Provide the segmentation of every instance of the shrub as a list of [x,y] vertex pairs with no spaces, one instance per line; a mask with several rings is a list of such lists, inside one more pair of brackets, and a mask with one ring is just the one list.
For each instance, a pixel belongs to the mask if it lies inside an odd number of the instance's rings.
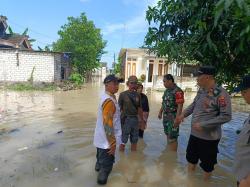
[[82,75],[81,75],[78,73],[74,73],[70,75],[69,80],[74,83],[78,85],[81,85],[82,84],[84,79],[83,79]]

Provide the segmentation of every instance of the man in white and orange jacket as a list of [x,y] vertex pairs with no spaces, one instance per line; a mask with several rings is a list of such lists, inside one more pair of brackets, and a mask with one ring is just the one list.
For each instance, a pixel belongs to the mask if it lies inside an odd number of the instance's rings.
[[120,113],[120,109],[114,94],[118,92],[119,84],[122,80],[117,78],[113,75],[108,75],[104,80],[105,88],[105,92],[102,94],[100,104],[98,108],[98,112],[96,126],[94,136],[94,145],[97,149],[97,154],[96,156],[97,160],[95,170],[99,172],[98,174],[97,183],[102,185],[107,183],[108,176],[112,170],[113,165],[115,158],[115,153],[116,147],[120,145],[121,141],[121,137],[122,131],[121,133]]

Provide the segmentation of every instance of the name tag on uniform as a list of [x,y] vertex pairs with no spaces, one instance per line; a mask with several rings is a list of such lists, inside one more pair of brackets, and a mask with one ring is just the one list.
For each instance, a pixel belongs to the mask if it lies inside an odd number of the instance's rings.
[[250,129],[247,133],[249,137],[248,138],[247,145],[250,145]]

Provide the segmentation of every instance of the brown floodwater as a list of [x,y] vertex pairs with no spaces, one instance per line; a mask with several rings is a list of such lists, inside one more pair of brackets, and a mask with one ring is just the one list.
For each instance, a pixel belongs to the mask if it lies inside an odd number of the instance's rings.
[[[82,90],[63,92],[22,92],[0,91],[0,187],[42,187],[46,186],[57,187],[92,187],[97,186],[96,181],[97,174],[94,170],[96,149],[92,146],[93,135],[96,119],[98,100],[103,88],[99,83],[90,83]],[[234,144],[237,137],[236,130],[240,129],[243,122],[247,117],[250,110],[249,106],[245,105],[241,97],[233,99],[233,120],[223,126],[223,136],[219,147],[220,153],[218,157],[218,163],[210,181],[206,183],[202,181],[202,172],[199,167],[193,175],[189,175],[186,170],[187,163],[185,157],[185,151],[190,131],[190,118],[186,119],[180,130],[179,143],[179,148],[177,153],[169,151],[167,145],[161,121],[156,118],[160,107],[162,92],[151,91],[149,89],[147,93],[149,99],[151,111],[144,139],[139,141],[138,151],[131,154],[128,143],[125,153],[116,153],[116,162],[108,182],[107,187],[149,187],[153,186],[164,187],[172,187],[176,186],[181,187],[217,187],[228,187],[235,186],[236,181],[232,172],[232,168],[234,156]],[[185,107],[191,102],[196,93],[185,93],[186,100]]]

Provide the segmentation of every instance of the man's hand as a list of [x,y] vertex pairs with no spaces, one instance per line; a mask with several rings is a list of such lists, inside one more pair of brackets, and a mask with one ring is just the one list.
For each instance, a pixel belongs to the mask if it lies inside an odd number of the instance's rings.
[[158,119],[162,119],[162,112],[159,112],[158,117]]
[[248,177],[240,181],[240,183],[239,187],[249,187],[250,183],[250,174],[247,176]]
[[108,154],[113,155],[115,155],[116,145],[112,145],[114,146],[111,146],[109,152],[108,150]]
[[198,123],[194,123],[193,125],[193,128],[198,131],[202,131],[203,130],[200,124],[201,123],[196,122]]
[[178,116],[177,115],[174,121],[174,126],[175,128],[179,126],[182,121],[183,123],[184,117],[184,115],[182,114]]
[[147,126],[146,121],[144,120],[140,123],[142,123],[142,129],[145,130]]

